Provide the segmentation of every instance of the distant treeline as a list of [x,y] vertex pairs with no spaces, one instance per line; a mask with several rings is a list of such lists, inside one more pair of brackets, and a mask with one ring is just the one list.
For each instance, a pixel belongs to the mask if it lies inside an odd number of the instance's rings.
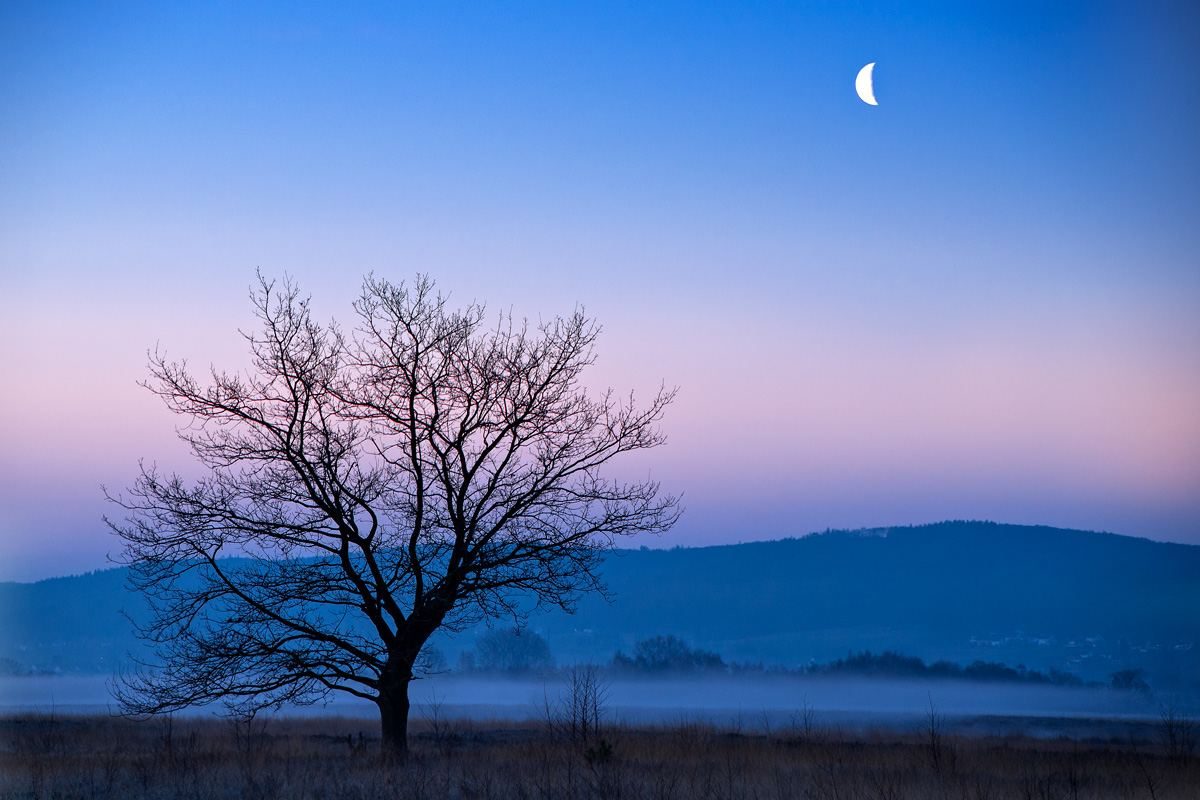
[[1077,675],[1051,668],[1046,672],[1030,669],[1021,663],[1014,668],[1003,663],[977,660],[965,666],[942,659],[928,664],[920,658],[889,650],[877,654],[867,651],[849,654],[844,658],[823,664],[813,664],[801,669],[807,675],[847,675],[910,678],[956,679],[987,682],[1026,683],[1076,687],[1088,686],[1099,687],[1106,685],[1099,682],[1086,682]]
[[[605,667],[611,675],[676,676],[691,674],[717,675],[841,676],[961,680],[997,683],[1015,683],[1144,691],[1149,689],[1143,669],[1127,669],[1112,673],[1108,682],[1086,681],[1077,675],[1052,668],[1044,672],[1019,664],[1014,668],[1003,663],[977,660],[965,666],[944,660],[927,663],[920,658],[889,650],[878,653],[865,650],[825,664],[815,663],[794,668],[760,663],[726,663],[718,653],[692,647],[685,641],[673,635],[660,635],[636,642],[631,655],[618,650]],[[544,674],[555,670],[555,663],[546,639],[531,631],[510,628],[490,631],[477,638],[475,651],[464,651],[454,671],[517,674]],[[445,660],[435,655],[433,663],[443,665]]]

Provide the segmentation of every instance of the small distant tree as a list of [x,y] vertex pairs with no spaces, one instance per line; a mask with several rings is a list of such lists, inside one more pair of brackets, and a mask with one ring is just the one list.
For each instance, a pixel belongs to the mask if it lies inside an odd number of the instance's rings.
[[1125,669],[1114,672],[1110,676],[1110,684],[1112,688],[1120,690],[1131,691],[1148,691],[1150,688],[1145,679],[1145,672],[1141,669]]
[[445,653],[438,647],[430,643],[426,643],[421,652],[415,665],[416,672],[425,675],[432,675],[445,673],[449,671],[449,665]]
[[665,440],[656,427],[674,393],[662,391],[642,409],[609,393],[590,398],[578,381],[593,359],[598,327],[580,312],[530,328],[503,315],[490,327],[480,305],[453,312],[426,277],[406,287],[368,277],[355,307],[359,325],[351,332],[316,322],[293,284],[280,288],[261,278],[252,300],[262,329],[246,337],[254,361],[246,375],[213,370],[205,385],[181,363],[153,354],[149,387],[186,423],[178,433],[208,474],[194,483],[147,466],[128,493],[110,498],[129,513],[124,522],[109,522],[123,540],[133,586],[147,595],[154,614],[140,632],[155,648],[158,658],[117,687],[126,711],[151,714],[221,700],[243,710],[317,701],[336,691],[372,700],[378,705],[386,748],[407,751],[408,689],[432,634],[439,629],[457,630],[498,615],[519,619],[537,606],[570,607],[581,592],[605,590],[596,573],[602,555],[622,535],[664,532],[677,520],[678,504],[652,481],[625,483],[605,476],[601,468],[623,453],[657,447]]
[[684,640],[672,635],[660,635],[639,641],[635,645],[632,658],[619,652],[614,655],[613,666],[619,668],[664,672],[682,672],[702,670],[722,670],[727,667],[720,655],[714,652],[691,648]]
[[554,661],[547,641],[535,632],[514,627],[487,631],[476,639],[474,664],[475,668],[487,671],[516,672],[528,672],[554,668]]

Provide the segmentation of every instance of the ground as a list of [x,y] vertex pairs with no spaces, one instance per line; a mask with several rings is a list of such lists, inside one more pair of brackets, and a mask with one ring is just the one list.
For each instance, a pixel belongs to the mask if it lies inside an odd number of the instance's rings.
[[1062,731],[1090,731],[1090,737],[1037,738],[996,732],[1014,728],[998,718],[951,726],[936,718],[924,730],[899,732],[882,729],[835,730],[798,717],[784,727],[726,726],[686,720],[660,725],[604,727],[586,740],[571,739],[567,728],[534,722],[453,721],[435,716],[414,720],[410,757],[402,762],[382,756],[375,727],[365,720],[327,717],[226,720],[199,718],[136,720],[94,716],[69,717],[41,715],[0,719],[0,798],[363,798],[646,798],[687,800],[691,798],[882,798],[1150,798],[1168,800],[1200,797],[1200,760],[1193,754],[1168,751],[1154,723],[1062,721]]

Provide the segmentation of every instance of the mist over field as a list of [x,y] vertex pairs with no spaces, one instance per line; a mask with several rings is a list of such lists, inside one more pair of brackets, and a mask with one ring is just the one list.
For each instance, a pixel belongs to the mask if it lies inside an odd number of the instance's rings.
[[[1047,686],[987,685],[955,681],[923,681],[858,678],[722,677],[675,676],[652,679],[617,678],[607,682],[607,720],[613,723],[670,723],[686,719],[759,730],[796,725],[805,710],[812,715],[811,723],[820,726],[919,728],[929,716],[931,700],[937,713],[956,718],[1000,717],[1136,719],[1154,715],[1156,707],[1153,697],[1103,688],[1067,688]],[[491,719],[536,720],[543,718],[547,704],[562,703],[568,690],[559,676],[533,677],[474,676],[438,676],[416,682],[411,692],[414,719],[437,714],[449,719]],[[109,694],[110,679],[100,676],[0,678],[0,713],[116,713],[117,707]],[[372,703],[339,696],[327,704],[285,708],[283,716],[350,716],[374,720],[378,712]],[[188,710],[184,715],[206,715],[222,712],[218,707]]]

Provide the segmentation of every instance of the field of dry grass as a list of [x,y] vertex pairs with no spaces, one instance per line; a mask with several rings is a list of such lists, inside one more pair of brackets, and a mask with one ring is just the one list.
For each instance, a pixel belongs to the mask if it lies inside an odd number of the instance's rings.
[[100,717],[23,716],[0,719],[0,798],[373,798],[645,798],[683,800],[691,798],[809,798],[816,800],[939,798],[986,800],[1006,798],[1147,798],[1162,800],[1200,797],[1200,760],[1193,754],[1170,750],[1149,724],[1087,741],[965,735],[933,722],[921,732],[860,731],[847,733],[821,728],[802,716],[781,730],[739,730],[686,721],[656,726],[608,726],[584,739],[534,723],[448,721],[434,716],[413,722],[411,756],[401,764],[380,757],[378,739],[369,721],[326,717],[230,721],[214,719],[135,720]]

